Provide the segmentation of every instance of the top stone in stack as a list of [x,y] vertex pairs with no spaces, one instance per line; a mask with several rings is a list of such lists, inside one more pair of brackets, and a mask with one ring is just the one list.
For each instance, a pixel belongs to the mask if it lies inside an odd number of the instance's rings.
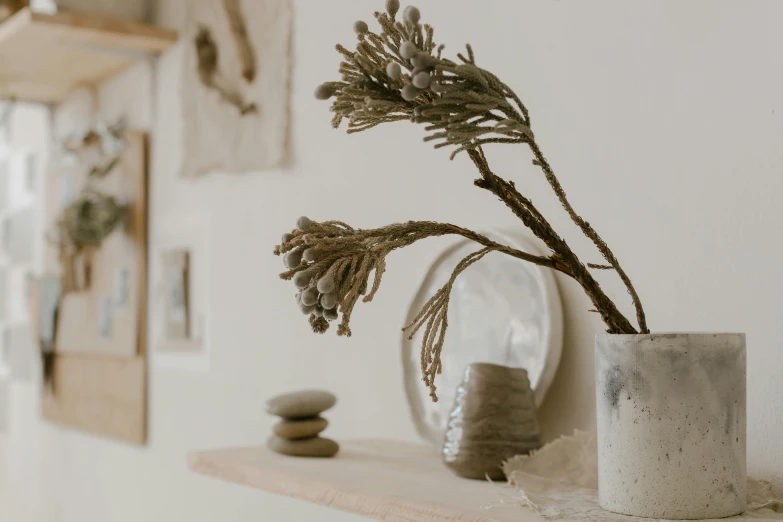
[[267,445],[272,451],[291,456],[326,457],[334,456],[339,451],[339,445],[331,439],[318,436],[328,425],[328,421],[319,415],[336,404],[336,397],[329,392],[317,390],[306,390],[280,395],[269,399],[266,404],[266,412],[283,418],[273,427],[274,435],[267,440]]
[[266,411],[270,414],[289,419],[299,419],[317,416],[321,413],[333,407],[336,403],[336,398],[331,392],[316,390],[305,390],[279,395],[269,399],[266,404]]

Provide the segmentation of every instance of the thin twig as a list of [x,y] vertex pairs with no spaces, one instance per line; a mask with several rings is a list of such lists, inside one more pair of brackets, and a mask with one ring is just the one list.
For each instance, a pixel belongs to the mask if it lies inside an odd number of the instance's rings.
[[632,299],[636,312],[637,322],[642,333],[649,333],[643,308],[637,293],[629,278],[608,246],[588,222],[576,213],[567,198],[564,190],[560,184],[551,167],[538,146],[535,142],[531,142],[529,146],[540,166],[562,205],[572,220],[595,245],[606,260],[615,270],[625,285]]

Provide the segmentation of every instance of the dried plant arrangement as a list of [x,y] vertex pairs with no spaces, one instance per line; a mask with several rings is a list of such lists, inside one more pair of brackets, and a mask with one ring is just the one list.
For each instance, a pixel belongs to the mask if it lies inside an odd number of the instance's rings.
[[123,135],[126,129],[126,123],[123,118],[115,123],[110,125],[103,122],[99,122],[83,136],[76,140],[65,140],[62,145],[63,160],[68,164],[74,165],[81,164],[91,164],[87,177],[94,178],[105,178],[119,162],[126,145]]
[[[82,290],[90,286],[92,258],[103,242],[114,230],[125,224],[129,214],[129,207],[113,197],[88,186],[80,194],[76,200],[63,209],[56,223],[56,237],[54,241],[57,246],[62,270],[61,285],[63,293]],[[77,274],[78,266],[85,272],[80,278]]]
[[[287,269],[280,278],[293,281],[299,291],[295,297],[315,332],[322,333],[342,314],[336,333],[351,336],[350,317],[359,298],[368,303],[379,289],[389,253],[425,238],[452,234],[477,242],[479,248],[456,265],[450,278],[404,329],[411,338],[422,329],[421,370],[433,400],[437,400],[435,377],[441,370],[441,353],[445,339],[450,293],[457,276],[491,252],[498,252],[560,272],[574,279],[584,290],[611,334],[649,333],[641,302],[630,280],[611,250],[589,223],[576,212],[535,138],[529,111],[516,94],[494,74],[480,67],[469,44],[456,62],[443,57],[444,46],[434,43],[432,26],[420,23],[420,10],[410,5],[398,20],[399,0],[386,0],[386,12],[374,13],[382,31],[374,34],[363,20],[353,24],[359,41],[354,52],[338,44],[336,48],[343,58],[339,68],[342,79],[321,84],[314,94],[320,100],[332,100],[332,125],[336,128],[347,118],[349,133],[361,132],[387,122],[406,121],[425,125],[426,141],[435,143],[435,148],[452,147],[451,159],[464,151],[480,174],[474,185],[495,195],[550,249],[550,256],[533,255],[493,241],[479,233],[448,223],[411,221],[368,230],[355,229],[339,221],[317,222],[302,216],[294,230],[283,235],[281,244],[275,247],[275,255],[283,255]],[[539,168],[572,221],[594,243],[606,264],[584,264],[538,209],[512,182],[495,174],[483,149],[490,144],[523,145],[532,152],[534,165]],[[631,323],[604,292],[590,270],[613,270],[620,277],[633,301],[638,328]]]

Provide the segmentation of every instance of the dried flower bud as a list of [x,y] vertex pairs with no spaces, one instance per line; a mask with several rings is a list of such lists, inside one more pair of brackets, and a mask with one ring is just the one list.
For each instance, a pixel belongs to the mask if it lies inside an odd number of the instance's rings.
[[418,49],[414,43],[409,41],[404,41],[400,46],[400,54],[405,60],[412,58],[418,51]]
[[313,248],[309,248],[303,251],[302,257],[309,262],[313,262],[315,261],[317,257],[317,253],[315,249]]
[[302,304],[308,306],[315,305],[318,301],[319,294],[316,288],[310,287],[303,291],[301,299]]
[[327,293],[321,295],[319,302],[321,306],[325,309],[333,309],[337,304],[338,298],[336,293]]
[[409,60],[414,67],[423,69],[430,67],[434,67],[435,63],[435,59],[427,53],[423,51],[419,51]]
[[414,116],[422,116],[423,114],[423,106],[416,106],[414,109]]
[[333,277],[329,276],[323,276],[317,283],[317,290],[323,294],[326,294],[334,291],[336,287],[335,281]]
[[297,288],[302,289],[308,287],[313,277],[306,271],[300,271],[295,274],[293,278],[293,282]]
[[323,315],[324,318],[330,321],[336,320],[338,317],[338,311],[336,307],[335,308],[329,309],[325,309]]
[[302,258],[302,251],[297,249],[287,253],[284,257],[284,263],[286,267],[292,270],[300,266]]
[[413,84],[405,85],[401,91],[401,95],[404,100],[409,102],[414,100],[418,97],[419,93],[419,89],[417,89]]
[[359,20],[360,21],[355,22],[353,27],[355,32],[359,35],[367,34],[369,32],[369,28],[367,23],[363,21]]
[[312,314],[315,310],[315,305],[310,305],[300,304],[300,309],[304,315],[308,315]]
[[386,0],[385,6],[388,14],[393,18],[399,10],[400,6],[399,0]]
[[316,305],[316,306],[313,312],[316,317],[322,317],[324,313],[324,309],[321,307]]
[[316,89],[314,94],[316,99],[321,100],[327,100],[333,96],[336,91],[335,87],[327,84],[320,84]]
[[412,24],[417,25],[421,17],[420,11],[417,7],[413,6],[408,6],[404,11],[403,15],[404,19]]
[[401,76],[401,68],[399,64],[395,62],[389,62],[386,67],[386,74],[393,80],[398,80]]
[[286,233],[282,235],[281,239],[282,243],[286,243],[292,240],[293,239],[293,235],[289,233]]
[[313,223],[310,219],[305,216],[301,216],[297,221],[296,225],[299,230],[304,231],[308,230],[312,225]]
[[420,89],[426,89],[430,86],[431,82],[431,77],[429,73],[425,72],[419,72],[413,77],[412,82],[414,86]]
[[438,93],[442,93],[445,92],[445,88],[443,84],[439,81],[433,81],[430,86],[430,89],[434,92]]

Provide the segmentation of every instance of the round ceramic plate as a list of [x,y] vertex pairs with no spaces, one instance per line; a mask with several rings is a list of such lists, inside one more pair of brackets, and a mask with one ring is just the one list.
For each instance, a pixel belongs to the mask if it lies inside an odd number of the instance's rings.
[[[456,390],[466,366],[474,362],[488,362],[527,369],[537,404],[540,406],[555,374],[562,350],[562,306],[551,270],[494,251],[471,266],[457,278],[452,290],[448,314],[448,328],[442,354],[442,372],[436,379],[438,402],[433,403],[422,380],[420,360],[421,331],[410,341],[404,333],[402,343],[406,393],[414,422],[420,435],[440,449],[449,413],[453,405]],[[480,248],[475,242],[465,240],[454,244],[437,257],[424,279],[409,309],[408,320],[412,319],[427,301],[446,282],[461,259]],[[502,233],[492,232],[485,235],[498,242],[532,254],[541,254],[540,250],[527,240]]]

